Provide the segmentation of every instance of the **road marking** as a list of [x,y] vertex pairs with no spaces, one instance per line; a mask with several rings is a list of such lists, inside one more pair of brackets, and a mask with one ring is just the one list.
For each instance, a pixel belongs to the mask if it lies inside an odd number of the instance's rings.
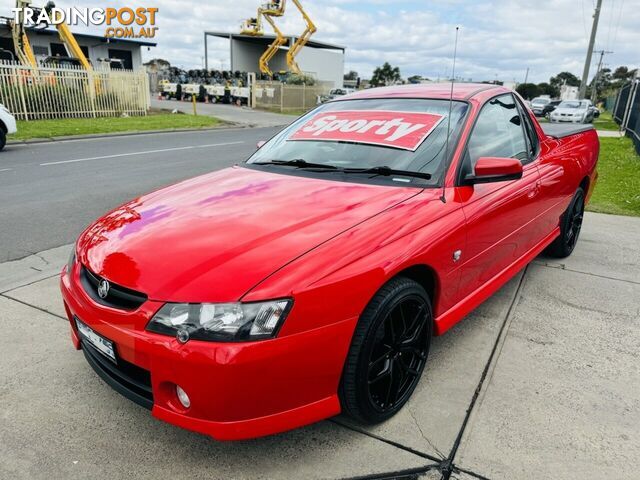
[[211,144],[203,145],[180,147],[144,151],[127,153],[102,156],[76,159],[53,162],[42,163],[40,166],[48,166],[82,162],[123,157],[167,152],[203,148],[207,148],[232,145],[237,145],[247,143],[243,141],[236,142],[232,142]]
[[1,172],[11,171],[13,169],[9,168],[4,168],[6,169],[0,169],[0,173]]

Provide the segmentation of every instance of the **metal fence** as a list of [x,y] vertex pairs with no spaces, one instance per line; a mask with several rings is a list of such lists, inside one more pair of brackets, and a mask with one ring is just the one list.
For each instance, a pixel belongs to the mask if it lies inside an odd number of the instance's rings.
[[637,151],[640,155],[640,78],[639,78],[622,87],[618,95],[612,114],[613,118],[633,141]]
[[150,102],[148,79],[145,71],[96,70],[90,71],[74,66],[44,66],[37,68],[24,66],[14,62],[0,61],[0,102],[11,111],[18,120],[120,116],[124,114],[133,116],[146,115]]
[[318,101],[318,96],[329,93],[330,85],[321,84],[312,86],[300,85],[293,85],[276,82],[256,82],[254,87],[256,107],[283,112],[299,111],[301,110],[306,111],[316,106]]

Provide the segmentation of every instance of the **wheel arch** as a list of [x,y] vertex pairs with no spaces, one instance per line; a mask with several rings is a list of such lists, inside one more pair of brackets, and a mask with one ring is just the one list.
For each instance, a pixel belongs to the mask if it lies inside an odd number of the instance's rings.
[[588,195],[589,192],[590,180],[589,176],[585,176],[582,180],[579,186],[582,188],[585,193],[585,195]]
[[425,264],[414,264],[416,265],[409,266],[397,272],[386,281],[389,281],[397,277],[406,277],[420,284],[425,290],[430,298],[435,319],[435,313],[437,310],[439,291],[440,285],[437,273],[433,267]]
[[8,131],[8,130],[5,124],[1,119],[0,121],[0,130],[2,130],[6,135]]

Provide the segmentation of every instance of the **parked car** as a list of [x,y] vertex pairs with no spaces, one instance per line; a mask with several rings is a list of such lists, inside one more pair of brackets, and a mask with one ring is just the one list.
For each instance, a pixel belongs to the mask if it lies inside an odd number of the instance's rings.
[[17,132],[16,121],[14,117],[10,112],[4,105],[0,104],[0,151],[4,149],[7,139],[7,135],[13,134]]
[[574,251],[582,226],[584,209],[596,183],[599,146],[596,131],[587,126],[540,125],[516,93],[498,86],[459,84],[452,91],[439,85],[412,85],[366,90],[321,105],[260,146],[247,162],[144,195],[106,214],[82,232],[59,279],[74,346],[82,350],[90,366],[112,387],[166,422],[223,440],[246,439],[280,432],[344,413],[365,424],[379,423],[395,415],[413,394],[428,360],[432,337],[444,334],[542,252],[564,258]]
[[551,113],[549,118],[551,122],[587,123],[589,123],[593,121],[595,115],[590,101],[584,100],[568,100],[560,103],[555,110]]
[[318,96],[317,103],[318,105],[352,93],[356,90],[348,88],[336,88],[338,89],[333,89],[327,94]]
[[560,100],[552,100],[546,105],[544,107],[542,111],[542,116],[548,118],[551,113],[552,112],[553,112],[562,101]]
[[531,102],[531,108],[533,112],[536,116],[543,116],[544,109],[552,100],[548,97],[535,97]]
[[600,111],[598,107],[594,105],[593,104],[591,100],[585,100],[587,103],[589,108],[592,112],[593,114],[593,118],[598,118],[600,115]]

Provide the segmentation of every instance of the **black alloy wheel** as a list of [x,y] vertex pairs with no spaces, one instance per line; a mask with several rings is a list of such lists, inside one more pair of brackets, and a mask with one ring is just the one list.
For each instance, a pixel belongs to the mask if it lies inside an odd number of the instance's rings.
[[340,391],[342,404],[346,413],[363,423],[372,424],[386,420],[398,412],[411,396],[418,383],[426,364],[432,333],[433,318],[430,300],[423,288],[413,280],[400,277],[392,280],[381,289],[366,308],[357,327],[345,367]]
[[579,187],[561,221],[561,235],[549,246],[548,253],[557,258],[565,258],[571,255],[577,244],[583,224],[585,205],[585,194],[583,189]]

